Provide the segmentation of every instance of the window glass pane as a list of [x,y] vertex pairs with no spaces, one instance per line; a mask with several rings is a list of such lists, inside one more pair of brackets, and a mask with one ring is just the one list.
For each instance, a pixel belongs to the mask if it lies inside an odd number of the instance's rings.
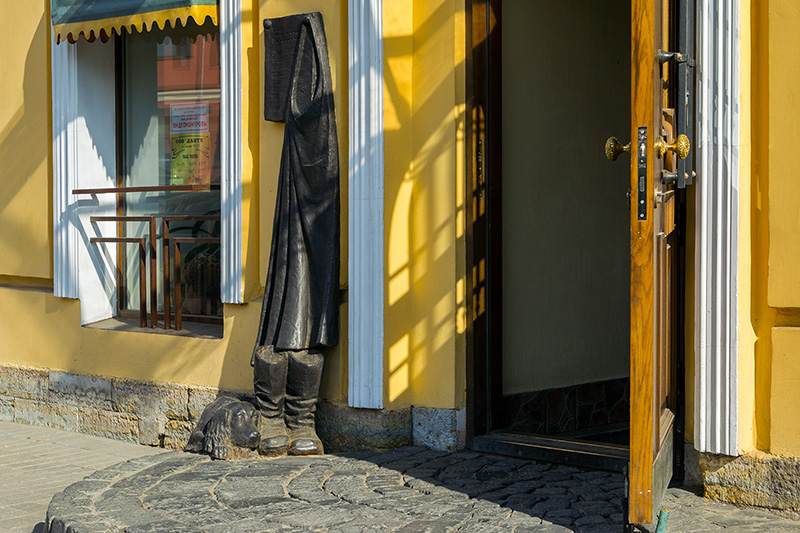
[[[158,215],[158,233],[161,234],[161,216],[220,216],[220,156],[219,130],[220,84],[219,45],[217,27],[209,24],[125,35],[123,47],[123,187],[159,186],[164,187],[192,185],[204,190],[178,191],[163,190],[129,193],[124,196],[121,207],[123,214],[129,216]],[[182,313],[221,316],[219,259],[220,247],[218,243],[181,243]],[[122,309],[135,310],[139,308],[138,263],[135,245],[126,245],[123,261],[125,267]],[[170,237],[219,238],[219,220],[186,220],[169,222]],[[125,222],[125,234],[130,237],[149,236],[148,222]],[[158,270],[158,307],[163,312],[162,240],[157,240]],[[174,310],[174,291],[171,304]]]

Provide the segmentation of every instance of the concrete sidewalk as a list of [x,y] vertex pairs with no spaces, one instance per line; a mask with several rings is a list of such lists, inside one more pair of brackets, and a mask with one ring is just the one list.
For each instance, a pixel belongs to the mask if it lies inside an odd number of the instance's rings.
[[160,453],[164,450],[97,437],[43,427],[0,421],[0,515],[0,533],[27,533],[43,531],[47,507],[54,494],[98,470],[129,459]]
[[[412,447],[381,453],[345,454],[303,458],[291,457],[222,462],[209,460],[208,456],[173,452],[47,428],[0,422],[0,532],[43,533],[47,507],[58,531],[71,524],[83,526],[79,531],[177,532],[324,531],[430,531],[489,532],[496,531],[589,532],[622,531],[622,475],[468,452],[450,454]],[[800,522],[767,512],[711,502],[681,488],[670,488],[662,505],[670,510],[668,533],[717,531],[773,533],[800,531]],[[637,530],[655,531],[652,525]]]

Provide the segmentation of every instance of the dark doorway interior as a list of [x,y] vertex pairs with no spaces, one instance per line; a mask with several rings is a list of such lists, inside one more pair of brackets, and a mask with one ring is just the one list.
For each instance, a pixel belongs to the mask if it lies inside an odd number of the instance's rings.
[[615,470],[627,453],[629,410],[629,223],[627,166],[608,163],[602,149],[609,132],[629,132],[630,112],[630,2],[615,0],[616,6],[588,3],[579,9],[543,0],[473,0],[470,14],[472,61],[468,71],[474,110],[470,119],[473,185],[471,254],[473,295],[473,355],[470,402],[473,418],[473,448],[496,451],[513,442],[564,442],[566,447],[609,450]]

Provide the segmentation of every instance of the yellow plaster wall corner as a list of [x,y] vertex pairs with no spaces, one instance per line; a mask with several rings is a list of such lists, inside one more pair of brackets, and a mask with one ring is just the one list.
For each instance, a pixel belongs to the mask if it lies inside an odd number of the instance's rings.
[[[260,317],[260,299],[245,306],[225,305],[224,334],[222,339],[195,338],[160,334],[115,331],[80,327],[80,301],[53,297],[52,287],[39,288],[0,286],[0,301],[5,302],[0,311],[0,335],[5,340],[0,349],[0,363],[62,370],[76,373],[220,388],[247,392],[252,389],[252,371],[249,362]],[[342,399],[342,378],[346,384],[346,371],[337,350],[346,350],[346,344],[341,345],[326,355],[326,366],[321,396],[333,400]],[[341,319],[346,329],[346,305]]]
[[771,408],[771,443],[770,452],[777,455],[800,457],[800,426],[797,422],[798,406],[800,406],[800,328],[791,327],[778,327],[772,329],[772,385]]
[[385,272],[384,299],[384,337],[385,353],[384,376],[384,402],[388,409],[400,409],[411,405],[414,399],[411,372],[413,353],[411,339],[413,323],[415,294],[412,290],[411,279],[414,266],[412,261],[413,231],[411,220],[415,192],[414,169],[414,149],[412,129],[412,103],[413,95],[412,80],[414,31],[413,0],[397,0],[383,3],[384,103],[384,265]]
[[52,278],[52,205],[49,179],[50,139],[49,70],[50,24],[45,2],[3,2],[0,6],[0,20],[14,22],[4,24],[0,38],[0,166],[3,170],[2,187],[0,194],[0,275],[34,278]]
[[463,328],[458,326],[458,272],[464,270],[463,229],[459,230],[458,210],[463,208],[463,151],[459,146],[459,123],[463,122],[464,94],[463,55],[463,0],[407,0],[384,5],[385,103],[386,218],[385,223],[387,282],[386,286],[385,403],[388,409],[399,409],[413,404],[441,408],[459,407],[464,404],[464,353]]
[[466,114],[467,110],[466,99],[466,0],[456,0],[454,7],[454,53],[455,75],[455,105],[453,109],[453,117],[456,127],[456,165],[455,180],[456,194],[455,247],[456,275],[455,376],[455,395],[454,402],[456,407],[466,407],[467,321],[467,278],[466,249],[467,219],[466,214],[467,200],[466,149],[467,136],[466,129]]
[[245,303],[257,297],[262,289],[260,278],[260,233],[259,228],[260,212],[259,189],[259,168],[260,154],[259,145],[261,113],[259,90],[263,69],[259,54],[259,8],[257,0],[242,3],[242,104],[242,210],[242,241],[243,299]]
[[737,408],[738,447],[740,453],[747,453],[755,448],[755,347],[756,337],[753,325],[752,292],[751,216],[752,205],[751,186],[752,156],[752,145],[751,141],[753,133],[751,117],[753,44],[751,38],[751,14],[749,0],[743,0],[740,4],[739,19],[740,23],[739,66],[740,100],[739,181],[739,203],[737,277]]
[[750,88],[751,94],[750,121],[752,133],[751,138],[751,162],[750,187],[751,216],[750,221],[751,293],[751,326],[755,333],[754,358],[751,364],[754,370],[754,391],[755,447],[760,450],[768,450],[770,445],[771,331],[776,319],[776,310],[770,307],[768,301],[768,280],[770,245],[770,181],[771,137],[770,100],[771,66],[770,3],[752,1],[750,15],[750,28],[752,52]]
[[769,241],[768,304],[773,307],[800,307],[800,218],[797,207],[800,203],[800,190],[797,186],[797,167],[794,155],[800,139],[800,130],[796,127],[800,116],[800,92],[796,91],[800,83],[800,39],[796,30],[800,25],[800,4],[795,0],[771,0],[768,4],[769,16],[768,25],[768,49],[769,137]]
[[258,326],[259,315],[257,305],[225,306],[224,339],[189,338],[180,336],[104,330],[80,327],[80,301],[53,297],[51,289],[36,289],[2,286],[0,290],[0,334],[4,340],[0,353],[0,361],[11,364],[64,370],[77,373],[215,387],[246,391],[252,388],[252,371],[249,363],[254,333]]
[[410,233],[410,278],[412,297],[410,340],[411,358],[409,371],[413,394],[410,398],[413,404],[441,408],[456,407],[457,386],[456,381],[456,192],[457,169],[456,124],[453,113],[457,103],[456,61],[454,45],[456,3],[451,0],[422,1],[415,0],[413,5],[412,110],[411,130],[413,151],[413,166],[411,175],[413,190],[409,221]]

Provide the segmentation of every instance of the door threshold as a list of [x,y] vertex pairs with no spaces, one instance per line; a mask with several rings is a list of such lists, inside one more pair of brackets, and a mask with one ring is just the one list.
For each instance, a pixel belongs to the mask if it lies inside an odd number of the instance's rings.
[[576,440],[592,443],[627,447],[629,440],[629,430],[630,426],[629,422],[624,422],[620,423],[610,424],[599,426],[595,426],[578,430],[567,431],[549,435],[548,437],[557,439]]
[[586,442],[567,439],[509,433],[498,432],[487,435],[474,437],[472,441],[472,447],[474,451],[563,464],[588,468],[618,472],[623,472],[628,465],[629,457],[628,447],[616,445]]

